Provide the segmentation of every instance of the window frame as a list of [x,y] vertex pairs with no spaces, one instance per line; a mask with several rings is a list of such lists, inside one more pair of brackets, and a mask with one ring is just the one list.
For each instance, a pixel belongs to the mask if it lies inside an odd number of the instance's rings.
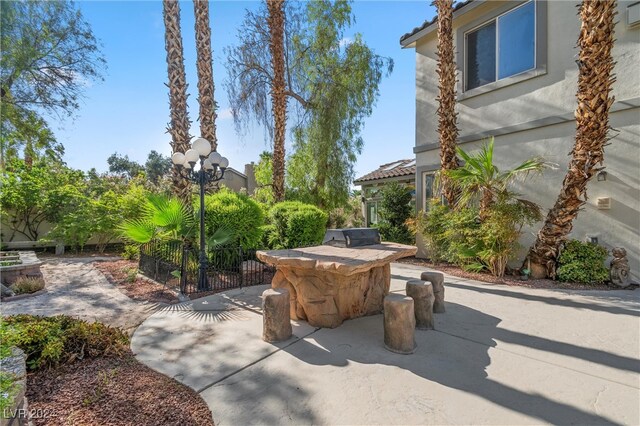
[[423,171],[421,174],[421,186],[422,210],[428,213],[429,207],[429,199],[427,198],[426,177],[431,175],[432,179],[432,186],[431,188],[432,196],[434,191],[435,177],[436,171]]
[[[480,24],[470,29],[466,30],[463,34],[464,52],[463,56],[464,60],[463,69],[463,74],[464,78],[463,85],[465,92],[471,91],[499,81],[518,76],[518,75],[529,72],[537,68],[537,55],[536,55],[538,39],[537,16],[537,1],[533,0],[528,0],[520,4],[487,20]],[[533,2],[534,28],[534,32],[533,36],[534,40],[533,55],[534,59],[532,67],[514,74],[499,79],[500,43],[500,26],[499,19],[504,16],[520,8],[524,7]],[[469,72],[468,74],[468,35],[495,22],[495,62],[494,66],[495,76],[495,80],[486,84],[469,89],[467,89]]]
[[[458,91],[457,100],[460,101],[530,79],[547,73],[547,0],[521,0],[515,5],[511,2],[505,2],[498,7],[456,30],[456,39],[462,48],[457,50],[457,63],[463,65],[458,69],[463,75],[458,80]],[[531,2],[534,2],[534,67],[510,76],[498,79],[499,52],[499,26],[497,22],[498,18]],[[468,76],[467,69],[467,34],[479,29],[495,21],[496,23],[496,80],[481,86],[471,89],[466,89]]]

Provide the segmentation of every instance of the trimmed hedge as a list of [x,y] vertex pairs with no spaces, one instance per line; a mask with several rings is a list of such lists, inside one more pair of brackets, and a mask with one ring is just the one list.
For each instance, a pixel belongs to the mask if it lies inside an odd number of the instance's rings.
[[234,240],[226,244],[230,246],[239,245],[244,249],[252,249],[259,248],[261,244],[262,234],[262,228],[265,223],[264,215],[261,207],[257,202],[245,195],[236,193],[226,189],[222,189],[218,193],[205,196],[205,223],[207,236],[211,236],[218,228],[226,228],[232,230],[235,235]]
[[566,242],[558,260],[557,276],[560,281],[590,284],[600,284],[609,280],[609,272],[605,264],[608,253],[604,247],[594,244],[575,240],[571,240]]
[[295,201],[286,201],[274,205],[270,211],[271,227],[269,227],[270,234],[269,241],[270,245],[274,248],[292,248],[316,245],[321,243],[325,233],[328,216],[327,214],[315,206]]

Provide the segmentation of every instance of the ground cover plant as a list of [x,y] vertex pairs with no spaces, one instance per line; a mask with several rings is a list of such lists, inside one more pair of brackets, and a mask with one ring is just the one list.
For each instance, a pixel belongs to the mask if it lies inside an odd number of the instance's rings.
[[557,277],[559,281],[592,284],[600,284],[609,280],[609,272],[605,265],[605,261],[607,257],[608,253],[604,247],[589,243],[576,240],[570,240],[565,243],[558,259]]
[[13,290],[15,294],[29,294],[41,290],[45,287],[45,280],[41,277],[26,277],[22,276],[17,278],[15,282],[11,286],[11,290]]

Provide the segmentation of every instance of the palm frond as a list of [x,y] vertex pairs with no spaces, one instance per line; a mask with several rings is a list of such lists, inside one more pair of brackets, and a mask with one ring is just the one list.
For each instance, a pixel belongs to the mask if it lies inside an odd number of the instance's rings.
[[151,222],[144,219],[133,220],[127,221],[120,225],[119,229],[124,238],[134,242],[143,244],[152,240],[157,235],[157,227]]

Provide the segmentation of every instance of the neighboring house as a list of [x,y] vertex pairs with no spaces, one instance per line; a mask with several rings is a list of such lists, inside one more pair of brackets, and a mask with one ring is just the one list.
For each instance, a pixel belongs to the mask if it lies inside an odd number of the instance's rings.
[[[503,170],[533,156],[541,156],[559,167],[527,181],[515,189],[525,197],[540,204],[545,212],[552,207],[559,193],[574,143],[576,98],[578,70],[576,45],[579,33],[578,1],[496,1],[475,0],[457,4],[453,17],[454,44],[458,71],[458,144],[467,151],[477,150],[486,138],[495,136],[495,163]],[[587,203],[575,222],[571,238],[596,241],[608,249],[618,246],[626,248],[634,280],[640,280],[640,1],[619,1],[613,53],[616,64],[614,69],[617,79],[613,87],[615,102],[611,107],[610,122],[613,138],[605,150],[605,172],[589,183]],[[436,71],[437,24],[435,18],[401,37],[400,43],[403,48],[414,48],[416,53],[416,172],[417,208],[422,209],[430,195],[433,174],[440,166],[437,123],[438,77]],[[525,249],[530,246],[541,223],[526,231],[522,244]],[[426,255],[421,243],[419,255]]]
[[362,203],[363,215],[365,219],[367,227],[378,223],[378,216],[379,204],[382,199],[380,192],[388,182],[398,182],[404,184],[411,190],[414,195],[413,201],[415,204],[415,185],[416,161],[413,159],[406,159],[384,164],[377,169],[355,180],[353,184],[361,186],[362,190]]
[[254,171],[254,163],[245,165],[245,173],[242,173],[230,167],[226,168],[224,177],[219,183],[235,192],[244,192],[250,195],[255,191],[256,185]]

